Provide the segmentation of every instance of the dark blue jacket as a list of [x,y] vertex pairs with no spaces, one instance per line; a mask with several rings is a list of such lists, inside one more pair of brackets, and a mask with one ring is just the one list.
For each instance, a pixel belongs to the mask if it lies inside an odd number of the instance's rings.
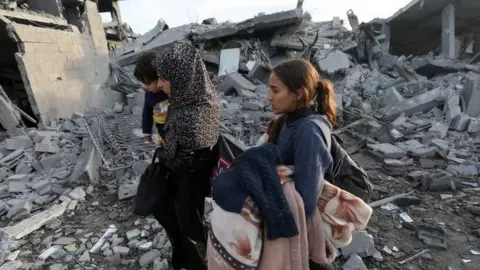
[[155,105],[159,103],[168,99],[168,97],[165,93],[161,92],[157,93],[153,93],[146,91],[145,94],[145,99],[142,118],[142,129],[144,134],[150,134],[152,133],[153,123],[154,123],[153,116],[153,109]]
[[292,213],[284,193],[283,188],[276,169],[277,164],[281,164],[281,159],[279,149],[273,144],[269,143],[261,146],[250,148],[240,156],[234,168],[228,171],[221,173],[215,180],[213,186],[213,200],[223,209],[230,212],[241,213],[242,209],[247,197],[251,197],[258,207],[262,218],[267,228],[267,238],[272,240],[283,237],[288,238],[298,235],[298,230]]
[[281,153],[283,164],[288,166],[292,164],[295,168],[294,175],[295,188],[302,198],[304,202],[306,216],[310,217],[317,206],[317,203],[323,187],[323,182],[318,179],[324,179],[324,174],[332,166],[333,162],[329,147],[326,142],[329,142],[331,134],[324,134],[323,130],[330,132],[332,127],[325,116],[316,114],[312,114],[305,117],[294,118],[289,121],[289,116],[281,129],[277,139],[276,144]]

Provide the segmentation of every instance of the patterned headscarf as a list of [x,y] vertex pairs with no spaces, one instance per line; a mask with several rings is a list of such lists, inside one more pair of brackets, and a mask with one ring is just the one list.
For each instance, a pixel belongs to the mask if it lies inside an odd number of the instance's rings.
[[219,136],[219,132],[221,105],[220,100],[210,79],[205,66],[198,51],[192,46],[187,44],[179,43],[161,53],[159,57],[153,62],[160,76],[169,81],[171,85],[171,95],[169,99],[168,119],[167,119],[165,140],[166,146],[166,156],[168,160],[173,159],[178,148],[189,149],[196,150],[213,146],[216,142]]

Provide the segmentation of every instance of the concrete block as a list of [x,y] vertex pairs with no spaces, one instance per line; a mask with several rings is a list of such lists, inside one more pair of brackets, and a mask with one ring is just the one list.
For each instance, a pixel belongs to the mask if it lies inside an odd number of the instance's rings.
[[41,142],[36,144],[35,146],[35,150],[36,152],[49,153],[58,153],[60,150],[60,148],[58,144],[59,142],[59,137],[55,137],[51,136],[53,137],[48,137],[44,138]]
[[458,95],[454,95],[448,99],[445,105],[446,105],[445,112],[445,117],[448,122],[450,122],[456,117],[462,113],[462,111],[460,105],[460,96]]
[[455,117],[451,123],[450,128],[455,130],[458,131],[466,131],[468,127],[471,117],[463,113]]
[[427,111],[444,103],[445,99],[443,90],[441,88],[437,88],[404,101],[396,105],[384,107],[385,108],[380,109],[380,112],[383,116],[383,120],[388,121],[393,120],[399,116],[404,112],[406,117],[420,112]]
[[33,146],[33,142],[29,136],[25,135],[20,135],[22,136],[18,136],[8,139],[6,139],[6,143],[5,145],[7,150],[17,150],[23,148],[29,148]]
[[466,80],[464,85],[463,96],[466,106],[464,113],[472,117],[480,117],[480,106],[477,105],[480,104],[480,75],[474,73],[470,73],[466,75]]
[[268,67],[267,64],[262,61],[257,60],[254,65],[253,67],[250,71],[248,75],[251,78],[255,78],[263,82],[264,83],[268,83],[271,72],[271,68]]
[[358,232],[353,232],[352,237],[352,242],[348,246],[341,248],[343,256],[348,259],[352,254],[357,254],[363,257],[372,256],[374,255],[376,251],[373,236],[369,234],[365,231],[356,231]]
[[226,93],[232,90],[233,89],[236,91],[237,95],[242,96],[248,91],[252,91],[252,92],[256,90],[256,86],[254,85],[240,74],[238,73],[231,73],[226,76],[222,81],[219,86],[219,90]]
[[455,7],[453,3],[449,3],[444,6],[442,13],[442,40],[441,45],[443,57],[444,56],[451,59],[456,59],[456,48],[455,25]]
[[59,163],[66,158],[66,156],[62,154],[55,154],[57,155],[52,155],[45,157],[40,160],[40,163],[43,169],[48,169],[53,168]]
[[9,176],[5,181],[6,183],[13,182],[29,182],[30,179],[28,175],[26,174],[17,174],[15,175]]
[[42,196],[48,194],[52,192],[52,184],[49,179],[46,179],[32,183],[30,187],[36,191],[38,195]]
[[240,49],[238,48],[234,48],[230,49],[225,49],[221,50],[220,55],[220,59],[218,75],[219,76],[228,75],[226,74],[234,73],[238,72],[240,60]]
[[35,131],[31,133],[29,133],[29,135],[33,140],[36,143],[41,143],[45,138],[50,137],[60,137],[60,135],[58,132],[48,131]]
[[379,144],[367,144],[367,149],[373,154],[382,158],[396,159],[399,158],[406,156],[407,152],[404,150],[396,146],[389,143],[383,143]]
[[263,110],[264,106],[263,104],[258,101],[252,100],[254,101],[244,101],[242,105],[243,109],[247,110],[258,111]]
[[2,182],[9,176],[9,172],[5,169],[4,168],[0,168],[0,182]]
[[427,131],[431,133],[437,138],[444,139],[442,138],[446,137],[448,130],[449,127],[446,125],[442,123],[437,122]]
[[382,103],[385,106],[392,106],[400,103],[404,101],[405,100],[403,96],[393,87],[392,87],[388,89],[387,90],[383,98]]
[[[20,269],[24,266],[23,265],[22,261],[18,260],[12,260],[14,261],[9,261],[3,264],[0,268],[0,270],[15,270]],[[16,2],[15,3],[16,5]]]
[[314,57],[320,69],[328,74],[332,74],[338,71],[347,69],[350,65],[350,60],[348,54],[345,53],[339,50],[329,51],[331,50],[318,50]]
[[127,199],[135,196],[137,191],[138,185],[138,183],[129,183],[127,184],[126,184],[119,186],[118,191],[118,199],[121,200]]
[[477,118],[470,118],[470,120],[467,128],[467,132],[470,133],[476,133],[480,131],[480,120]]
[[355,253],[351,255],[347,261],[343,266],[343,270],[368,270],[362,259],[358,254]]
[[18,203],[12,206],[7,214],[7,218],[9,218],[13,220],[18,220],[24,218],[24,217],[29,215],[31,211],[33,206],[31,202],[27,200]]
[[8,183],[8,192],[11,193],[22,193],[26,191],[27,189],[27,182],[22,182],[12,181]]
[[56,204],[45,210],[36,214],[29,218],[25,219],[18,223],[12,226],[5,227],[0,230],[12,236],[16,239],[21,239],[32,232],[37,230],[43,226],[50,221],[61,216],[65,212],[66,208],[66,204]]
[[159,250],[155,249],[152,250],[144,254],[140,257],[139,264],[141,267],[145,267],[146,266],[152,262],[158,257],[160,257],[161,253]]

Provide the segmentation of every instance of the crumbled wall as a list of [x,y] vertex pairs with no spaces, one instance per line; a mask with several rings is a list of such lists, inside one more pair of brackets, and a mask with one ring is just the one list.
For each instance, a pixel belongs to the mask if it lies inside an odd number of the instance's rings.
[[109,73],[109,60],[107,42],[103,30],[101,19],[94,2],[87,1],[85,10],[90,32],[84,34],[46,28],[41,28],[24,24],[12,23],[16,38],[20,43],[21,51],[16,56],[34,113],[38,114],[44,122],[48,123],[49,121],[58,117],[70,117],[76,110],[81,112],[91,108],[105,108],[120,98],[120,94],[105,88]]

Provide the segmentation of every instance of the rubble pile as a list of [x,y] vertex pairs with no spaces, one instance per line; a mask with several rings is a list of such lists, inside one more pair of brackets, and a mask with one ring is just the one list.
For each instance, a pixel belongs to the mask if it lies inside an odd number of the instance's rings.
[[[266,97],[271,68],[282,61],[297,58],[309,59],[323,75],[335,84],[335,97],[338,107],[338,119],[334,133],[342,139],[345,148],[367,171],[375,187],[371,205],[375,210],[367,230],[354,233],[352,244],[341,249],[336,263],[339,269],[474,269],[480,259],[480,203],[478,199],[480,137],[480,67],[467,52],[455,60],[431,54],[419,56],[390,54],[382,19],[360,24],[352,10],[347,13],[351,30],[337,17],[325,22],[313,22],[310,15],[303,12],[300,0],[297,9],[271,14],[261,14],[240,23],[225,22],[219,23],[212,17],[200,23],[170,28],[162,18],[152,30],[113,52],[110,67],[110,88],[125,95],[124,102],[116,102],[104,110],[76,113],[70,118],[40,124],[37,129],[13,126],[0,144],[0,236],[0,269],[92,269],[110,266],[116,269],[170,269],[171,246],[162,227],[152,218],[138,219],[132,215],[133,201],[140,176],[150,161],[152,151],[157,145],[143,142],[140,128],[144,91],[132,75],[136,57],[142,52],[163,49],[176,42],[192,43],[199,48],[223,104],[221,131],[241,147],[252,146],[265,131],[268,121],[274,117]],[[207,199],[206,208],[211,210],[211,202]]]

